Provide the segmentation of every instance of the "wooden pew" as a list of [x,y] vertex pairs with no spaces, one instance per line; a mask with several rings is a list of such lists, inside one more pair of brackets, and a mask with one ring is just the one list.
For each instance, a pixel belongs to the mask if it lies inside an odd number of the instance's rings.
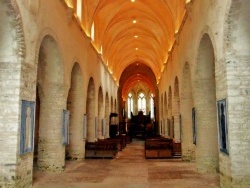
[[108,138],[101,141],[106,142],[111,142],[116,143],[117,147],[119,151],[123,151],[121,150],[125,147],[123,147],[123,143],[122,139],[118,138]]
[[177,158],[180,158],[182,154],[181,145],[181,143],[173,143],[173,156]]
[[120,139],[122,144],[122,145],[123,150],[126,146],[126,142],[127,144],[126,140],[126,136],[121,135],[117,135],[116,138],[116,139]]
[[120,137],[124,139],[125,141],[125,146],[133,141],[132,140],[132,139],[130,135],[126,134],[121,134],[117,136],[117,137],[121,138]]
[[145,140],[145,158],[172,158],[173,154],[173,141],[172,139],[160,138],[149,138]]
[[86,142],[85,147],[85,158],[115,158],[116,155],[118,151],[117,144],[114,142]]

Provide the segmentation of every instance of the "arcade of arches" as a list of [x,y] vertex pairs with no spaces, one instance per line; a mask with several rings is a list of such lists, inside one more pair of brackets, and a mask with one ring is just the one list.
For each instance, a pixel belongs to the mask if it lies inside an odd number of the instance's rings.
[[[85,142],[94,142],[98,139],[110,138],[110,124],[127,125],[131,123],[131,116],[136,115],[141,111],[146,115],[150,114],[151,121],[154,126],[154,134],[171,139],[176,143],[181,143],[181,161],[193,164],[197,173],[218,174],[220,187],[250,187],[250,99],[250,0],[76,0],[55,0],[51,1],[33,0],[0,0],[0,157],[0,187],[32,187],[34,170],[42,172],[60,172],[65,170],[65,160],[85,161]],[[117,120],[110,122],[110,114],[117,114]]]

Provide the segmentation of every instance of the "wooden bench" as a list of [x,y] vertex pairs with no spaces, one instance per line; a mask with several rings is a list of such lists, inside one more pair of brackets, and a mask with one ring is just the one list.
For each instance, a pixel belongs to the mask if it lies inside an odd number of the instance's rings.
[[145,158],[172,158],[173,154],[173,141],[172,139],[160,138],[150,138],[145,140]]
[[173,155],[176,157],[181,157],[182,154],[181,143],[173,143]]
[[124,149],[125,148],[127,143],[126,140],[126,136],[121,135],[117,135],[116,138],[116,139],[120,139],[122,144],[122,148]]
[[127,134],[121,134],[116,137],[121,138],[123,138],[125,143],[125,147],[127,143],[128,144],[132,142],[132,140],[131,136],[130,136]]
[[119,138],[108,138],[101,141],[107,142],[111,142],[116,143],[117,147],[119,151],[123,151],[121,150],[124,148],[123,144],[123,140]]
[[117,144],[114,142],[108,142],[102,141],[104,142],[86,142],[85,149],[85,158],[115,158],[116,155],[118,151]]

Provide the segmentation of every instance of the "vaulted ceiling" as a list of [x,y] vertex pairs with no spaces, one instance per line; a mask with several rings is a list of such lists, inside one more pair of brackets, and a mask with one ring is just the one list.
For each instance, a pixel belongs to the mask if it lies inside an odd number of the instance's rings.
[[[64,0],[69,7],[72,7],[79,22],[86,34],[92,38],[92,44],[101,55],[104,63],[117,82],[119,83],[124,70],[131,65],[139,62],[139,63],[153,72],[155,79],[149,83],[146,71],[143,76],[138,76],[139,73],[135,69],[128,74],[124,74],[128,77],[124,80],[139,80],[148,84],[154,86],[160,78],[166,62],[174,44],[186,13],[186,6],[191,0]],[[130,82],[127,86],[132,87]]]

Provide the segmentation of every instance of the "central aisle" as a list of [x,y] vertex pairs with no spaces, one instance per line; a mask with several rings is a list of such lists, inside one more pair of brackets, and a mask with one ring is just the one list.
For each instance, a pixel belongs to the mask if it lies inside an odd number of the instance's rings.
[[167,187],[172,188],[194,188],[207,187],[214,188],[219,187],[219,182],[218,175],[211,175],[199,174],[195,171],[195,167],[193,163],[185,163],[175,159],[154,159],[146,160],[144,157],[144,141],[136,140],[129,144],[128,144],[124,150],[119,152],[115,159],[87,159],[83,162],[73,161],[67,161],[65,171],[60,173],[54,173],[34,172],[34,188],[46,188],[90,188],[163,188]]

